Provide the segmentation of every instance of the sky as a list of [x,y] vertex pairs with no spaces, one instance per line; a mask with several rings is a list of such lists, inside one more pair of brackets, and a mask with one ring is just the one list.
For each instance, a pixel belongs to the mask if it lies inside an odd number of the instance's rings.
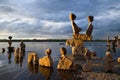
[[8,36],[12,36],[14,40],[15,39],[65,39],[72,38],[72,30],[71,23],[69,19],[69,15],[70,13],[74,13],[77,17],[75,21],[77,25],[81,28],[82,28],[82,32],[80,33],[85,33],[86,30],[88,26],[88,23],[87,16],[94,16],[94,20],[93,23],[94,29],[92,35],[94,40],[95,39],[106,39],[108,35],[109,36],[112,37],[116,35],[120,36],[120,0],[0,0],[0,39],[8,39]]

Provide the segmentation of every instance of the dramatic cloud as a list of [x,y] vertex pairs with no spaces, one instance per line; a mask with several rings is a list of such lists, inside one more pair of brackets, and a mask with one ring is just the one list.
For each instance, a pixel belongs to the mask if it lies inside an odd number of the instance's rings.
[[31,39],[36,38],[44,39],[53,38],[71,38],[72,32],[71,24],[69,20],[69,15],[71,12],[75,14],[76,14],[77,17],[75,21],[78,26],[82,28],[82,33],[84,33],[88,25],[87,17],[88,15],[92,15],[94,16],[94,20],[93,22],[94,28],[93,35],[94,39],[105,39],[108,35],[110,36],[111,34],[111,37],[115,35],[120,35],[120,25],[119,21],[120,17],[120,1],[116,0],[77,0],[79,1],[71,0],[26,0],[1,0],[0,3],[0,38],[2,39],[6,38],[11,35],[12,37],[17,39],[22,38],[27,38]]

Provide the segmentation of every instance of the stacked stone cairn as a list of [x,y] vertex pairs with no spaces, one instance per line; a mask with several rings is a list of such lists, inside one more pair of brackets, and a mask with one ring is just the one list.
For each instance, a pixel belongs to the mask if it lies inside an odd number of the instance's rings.
[[[87,30],[86,29],[86,34],[81,34],[79,33],[82,29],[78,27],[74,21],[76,18],[75,14],[71,13],[70,16],[70,20],[72,24],[73,35],[73,39],[69,39],[66,41],[66,45],[70,45],[72,48],[72,53],[76,59],[85,59],[85,56],[84,55],[86,52],[84,45],[84,40],[92,40],[92,36],[90,35],[92,35],[93,27],[92,23],[93,19],[93,16],[88,16],[88,20],[89,24]],[[92,54],[92,53],[90,50],[89,52]]]
[[53,67],[53,61],[51,57],[52,50],[50,49],[48,49],[44,52],[46,53],[46,57],[45,55],[44,57],[39,59],[39,64],[40,66],[49,67]]
[[78,27],[74,21],[76,18],[75,14],[71,13],[70,16],[70,20],[72,24],[73,35],[73,39],[69,39],[66,41],[66,45],[70,45],[72,48],[72,54],[75,56],[79,56],[79,59],[82,58],[80,59],[84,58],[84,55],[86,51],[85,50],[84,44],[84,40],[92,40],[92,36],[91,36],[93,29],[92,20],[93,22],[93,16],[88,16],[88,21],[89,23],[87,31],[86,29],[86,34],[81,34],[79,33],[82,29]]
[[76,66],[75,66],[73,61],[66,56],[67,50],[66,52],[66,48],[62,47],[63,48],[60,48],[61,57],[60,57],[57,67],[57,69],[62,70],[75,70],[76,68]]
[[7,38],[9,39],[8,44],[9,44],[8,49],[8,53],[10,53],[14,51],[14,47],[12,47],[12,37],[10,36]]

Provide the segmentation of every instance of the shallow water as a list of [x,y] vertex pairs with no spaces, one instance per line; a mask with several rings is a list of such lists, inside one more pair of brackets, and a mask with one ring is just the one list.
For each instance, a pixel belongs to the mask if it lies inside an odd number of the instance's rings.
[[[13,53],[7,53],[7,49],[8,43],[6,42],[0,42],[0,53],[1,51],[0,56],[0,80],[64,80],[62,79],[70,80],[74,80],[75,75],[76,76],[75,72],[71,71],[58,71],[56,68],[60,54],[59,48],[61,47],[65,47],[67,49],[67,53],[70,54],[71,54],[71,47],[64,45],[59,45],[60,42],[25,42],[26,46],[26,52],[25,56],[21,62],[21,64],[16,63],[16,61],[15,61]],[[45,52],[44,52],[47,48],[51,48],[52,49],[52,53],[51,55],[54,61],[54,68],[52,69],[50,69],[42,67],[38,67],[35,65],[28,65],[27,62],[27,55],[30,51],[34,51],[39,55],[37,56],[41,57],[45,56]],[[106,43],[104,42],[87,42],[86,41],[85,46],[92,51],[96,51],[97,55],[97,56],[102,57],[104,57],[106,50]],[[114,58],[118,58],[116,57],[120,56],[120,49],[118,48],[116,48],[116,52],[111,50],[113,55],[114,55]],[[20,42],[14,42],[12,45],[12,46],[17,47],[19,47]],[[2,48],[4,48],[6,49],[5,53],[2,53]]]

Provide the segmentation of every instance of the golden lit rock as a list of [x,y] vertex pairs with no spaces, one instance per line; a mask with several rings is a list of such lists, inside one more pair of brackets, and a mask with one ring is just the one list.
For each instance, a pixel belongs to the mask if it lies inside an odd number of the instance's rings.
[[120,64],[120,57],[118,57],[117,60]]
[[40,59],[39,60],[39,64],[40,66],[51,67],[53,66],[53,62],[51,57],[50,56],[46,56]]
[[91,35],[89,36],[85,34],[73,34],[73,38],[75,39],[84,40],[92,40],[92,36]]
[[46,51],[46,55],[48,55],[44,57],[39,59],[39,64],[40,66],[49,67],[53,67],[53,61],[50,55],[51,55],[51,49],[47,49]]
[[36,53],[35,52],[32,52],[28,53],[28,63],[33,63],[38,64],[38,58]]
[[59,60],[57,67],[57,69],[64,70],[74,70],[75,68],[74,64],[73,66],[73,61],[69,59],[66,55],[66,53],[67,53],[65,48],[63,46],[61,49],[60,47],[61,58]]
[[59,62],[57,66],[57,69],[70,70],[72,65],[72,61],[70,60],[66,57],[61,57],[61,60],[60,58]]
[[66,40],[66,45],[74,46],[78,46],[83,45],[83,41],[76,39],[70,39]]

